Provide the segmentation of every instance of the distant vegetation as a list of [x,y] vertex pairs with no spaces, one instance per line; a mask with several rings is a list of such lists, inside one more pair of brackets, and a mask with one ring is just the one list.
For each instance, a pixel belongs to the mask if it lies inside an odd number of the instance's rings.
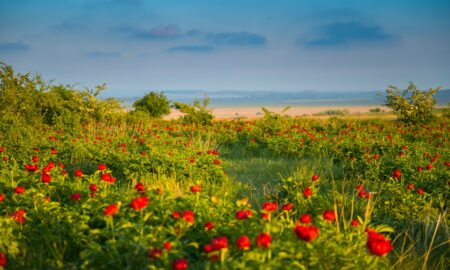
[[157,118],[161,118],[166,115],[170,114],[170,106],[169,102],[163,92],[158,93],[152,91],[140,99],[134,102],[133,106],[136,112],[143,113],[151,117]]
[[312,114],[315,116],[346,116],[350,114],[349,110],[345,109],[341,110],[328,110]]

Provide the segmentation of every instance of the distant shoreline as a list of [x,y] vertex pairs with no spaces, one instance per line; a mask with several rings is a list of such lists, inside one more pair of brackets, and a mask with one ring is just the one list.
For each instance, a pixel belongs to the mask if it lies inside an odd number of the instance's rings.
[[[305,115],[311,116],[318,113],[330,110],[348,110],[349,114],[365,113],[369,113],[371,109],[378,108],[385,112],[391,111],[389,108],[381,105],[356,105],[334,106],[329,106],[325,105],[323,106],[292,106],[285,112],[281,114],[292,117],[306,116]],[[219,107],[211,108],[212,112],[216,119],[237,119],[241,118],[250,119],[254,119],[262,117],[263,115],[261,108],[264,107],[270,111],[276,113],[281,113],[285,107],[279,106],[248,106],[234,107],[228,106],[230,107]],[[183,114],[176,110],[171,110],[171,113],[164,118],[167,120],[179,118]]]

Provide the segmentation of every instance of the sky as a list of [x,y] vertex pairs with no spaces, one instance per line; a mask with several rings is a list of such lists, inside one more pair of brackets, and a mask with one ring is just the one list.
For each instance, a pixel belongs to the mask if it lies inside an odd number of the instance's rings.
[[295,91],[361,91],[384,90],[389,84],[404,88],[411,80],[422,88],[439,87],[450,88],[450,0],[341,0],[337,1],[321,0],[113,0],[0,0],[0,61],[10,65],[20,73],[41,74],[45,80],[74,85],[79,88],[93,88],[98,84],[107,83],[106,95],[121,97],[142,95],[148,91],[186,90]]

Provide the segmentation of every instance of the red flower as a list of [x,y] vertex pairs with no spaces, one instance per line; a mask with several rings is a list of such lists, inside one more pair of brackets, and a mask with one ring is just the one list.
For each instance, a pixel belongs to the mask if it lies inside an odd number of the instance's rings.
[[5,149],[4,147],[0,147],[0,153],[2,153],[6,150]]
[[243,235],[242,235],[240,236],[239,236],[236,242],[236,245],[238,249],[243,250],[247,250],[249,249],[251,245],[251,241],[250,240],[247,236]]
[[180,218],[181,216],[179,212],[175,211],[172,213],[172,216],[175,218]]
[[7,264],[7,258],[5,254],[1,252],[0,253],[0,267],[5,267]]
[[51,175],[48,174],[44,172],[42,172],[41,177],[41,181],[44,183],[50,183],[51,181]]
[[380,256],[382,256],[388,253],[392,250],[392,246],[389,240],[386,240],[382,234],[379,234],[375,232],[369,232],[368,235],[368,239],[367,246],[370,252],[375,255]]
[[3,202],[4,201],[6,196],[4,194],[0,194],[0,202]]
[[76,169],[74,173],[75,177],[82,177],[83,175],[83,174],[82,170],[78,169],[77,171]]
[[216,159],[212,162],[216,165],[220,165],[221,163],[221,161],[217,159]]
[[363,184],[359,184],[356,189],[361,191],[361,189],[362,191],[364,187]]
[[145,186],[143,184],[139,182],[139,183],[136,184],[135,189],[139,192],[145,192]]
[[263,248],[268,248],[270,245],[272,241],[272,236],[271,238],[270,234],[264,233],[260,233],[256,238],[256,243],[258,247]]
[[418,188],[417,191],[418,194],[423,195],[425,193],[423,188]]
[[22,209],[17,211],[11,215],[11,218],[20,224],[24,223],[25,219],[24,221],[24,215],[26,214],[26,210]]
[[358,196],[362,198],[366,196],[366,191],[362,190],[358,192]]
[[156,248],[152,248],[154,249],[149,250],[147,254],[148,257],[152,259],[159,258],[162,254],[162,249]]
[[189,210],[185,210],[182,217],[184,217],[182,218],[188,222],[188,223],[192,224],[194,223],[194,219],[195,217],[194,212],[193,212]]
[[408,190],[413,190],[414,188],[414,184],[413,183],[409,183],[407,187]]
[[70,199],[74,201],[79,201],[81,198],[81,194],[80,193],[76,193],[70,196],[72,197]]
[[292,210],[294,206],[293,203],[286,203],[288,204],[284,204],[282,207],[282,210],[285,211],[290,211]]
[[228,241],[226,236],[221,236],[223,237],[218,237],[213,239],[211,243],[212,245],[213,250],[227,249],[228,247]]
[[426,168],[427,170],[431,170],[433,166],[433,164],[431,163],[427,165]]
[[203,249],[205,253],[209,253],[213,251],[213,247],[211,243],[210,245],[209,243],[205,245]]
[[297,237],[303,240],[308,242],[311,241],[318,236],[319,232],[318,228],[313,225],[307,226],[296,225],[294,229],[294,231]]
[[314,174],[312,177],[312,181],[314,182],[318,181],[319,177],[318,175]]
[[169,242],[165,242],[164,244],[164,248],[168,251],[170,251],[171,247],[171,243]]
[[109,173],[105,173],[101,175],[101,180],[109,183],[114,183],[116,180],[116,178],[113,178]]
[[422,172],[423,170],[423,169],[420,165],[417,169],[418,172]]
[[355,219],[351,221],[351,226],[356,227],[359,225],[359,221],[356,219]]
[[201,185],[194,185],[190,187],[190,191],[193,193],[196,193],[201,191]]
[[238,210],[235,215],[236,219],[241,220],[248,218],[252,216],[252,212],[249,210]]
[[398,178],[396,179],[400,178],[401,174],[401,171],[398,169],[394,169],[393,172],[392,176],[395,178]]
[[335,211],[330,210],[326,210],[325,212],[324,210],[323,217],[324,219],[328,221],[333,221],[336,217],[335,213],[333,212]]
[[39,162],[39,158],[36,156],[32,156],[32,162],[37,163]]
[[103,212],[105,216],[112,216],[117,214],[118,212],[118,208],[116,204],[112,204],[108,206],[104,209],[104,212]]
[[40,169],[39,168],[37,165],[27,164],[24,166],[27,171],[31,172],[35,172]]
[[268,212],[272,212],[277,210],[278,208],[278,204],[275,202],[265,202],[262,207],[264,211]]
[[380,157],[379,156],[378,154],[374,154],[373,157],[374,160],[376,160]]
[[303,214],[300,218],[300,222],[304,224],[309,224],[312,220],[312,219],[311,215],[307,214]]
[[146,207],[148,203],[148,198],[146,196],[142,196],[142,197],[137,198],[133,200],[130,204],[132,208],[136,211],[138,211]]
[[214,224],[210,221],[207,221],[204,226],[206,230],[212,230],[214,228]]
[[54,155],[58,154],[57,153],[57,150],[54,148],[51,149],[51,154]]
[[91,192],[95,192],[98,191],[98,186],[95,184],[90,184],[89,189]]
[[448,167],[450,167],[450,161],[445,161],[445,163],[444,164]]
[[25,192],[26,188],[25,190],[25,187],[21,186],[17,186],[15,189],[15,193],[17,194],[21,194]]
[[305,198],[309,198],[312,194],[312,191],[310,187],[306,187],[303,191],[303,193],[305,197]]
[[172,268],[174,270],[184,270],[188,269],[188,261],[185,259],[181,258],[173,261]]
[[102,163],[103,164],[99,164],[98,166],[98,170],[102,171],[106,170],[106,165]]

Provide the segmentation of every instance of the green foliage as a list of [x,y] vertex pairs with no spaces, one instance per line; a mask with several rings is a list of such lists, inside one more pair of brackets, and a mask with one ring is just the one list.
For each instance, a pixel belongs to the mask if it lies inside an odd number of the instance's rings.
[[158,93],[152,91],[144,96],[144,97],[136,101],[133,106],[136,112],[143,112],[155,118],[160,118],[170,113],[170,107],[169,102],[163,92]]
[[210,97],[205,96],[202,102],[201,100],[195,99],[192,105],[180,102],[174,102],[173,107],[185,115],[182,116],[182,121],[189,124],[208,125],[210,124],[214,117],[211,112],[212,111],[207,108],[210,102]]
[[282,114],[291,108],[288,106],[281,111],[281,113],[277,113],[269,111],[267,108],[261,108],[264,114],[262,120],[258,121],[258,125],[262,130],[271,134],[273,134],[276,132],[280,131],[281,128],[284,122],[285,116],[284,118]]
[[439,91],[440,87],[433,89],[432,87],[427,91],[420,91],[414,83],[410,82],[409,86],[404,90],[402,91],[398,88],[394,86],[390,86],[386,89],[385,104],[387,107],[391,108],[401,121],[412,124],[417,123],[424,123],[432,119],[435,102],[433,95]]

